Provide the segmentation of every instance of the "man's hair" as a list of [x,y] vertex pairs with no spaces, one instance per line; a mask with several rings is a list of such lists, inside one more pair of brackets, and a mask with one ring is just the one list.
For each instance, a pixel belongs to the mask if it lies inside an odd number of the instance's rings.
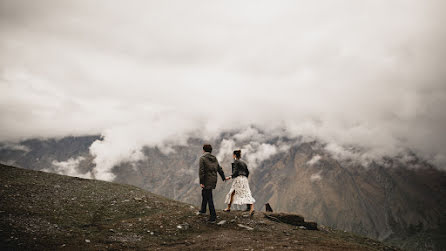
[[203,145],[203,149],[206,153],[207,152],[211,153],[212,151],[212,146],[209,144],[205,144]]
[[239,159],[241,158],[241,150],[236,150],[232,153],[237,157],[235,158]]

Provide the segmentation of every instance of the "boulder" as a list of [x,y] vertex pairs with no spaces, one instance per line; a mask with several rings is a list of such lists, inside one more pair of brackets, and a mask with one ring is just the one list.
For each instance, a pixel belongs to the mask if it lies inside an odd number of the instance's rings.
[[266,203],[265,206],[266,212],[273,212],[273,210],[269,203]]
[[288,224],[296,226],[302,226],[309,230],[318,230],[317,227],[317,223],[315,222],[305,222],[303,217],[299,215],[295,214],[277,213],[264,213],[265,217],[271,220]]
[[306,226],[306,229],[311,230],[318,230],[317,225],[317,223],[315,222],[305,222],[304,225],[305,228]]
[[292,225],[299,226],[303,225],[304,221],[304,219],[302,216],[295,214],[275,213],[267,213],[266,212],[265,217],[274,221],[286,223]]

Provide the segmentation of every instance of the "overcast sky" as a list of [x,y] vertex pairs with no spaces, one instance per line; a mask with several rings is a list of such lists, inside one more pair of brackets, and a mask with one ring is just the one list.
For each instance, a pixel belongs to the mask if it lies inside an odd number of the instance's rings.
[[288,136],[305,135],[339,145],[358,145],[378,154],[395,154],[406,149],[412,150],[443,168],[446,162],[446,36],[445,21],[446,1],[422,0],[254,1],[39,1],[0,0],[0,141],[14,141],[34,137],[56,137],[68,135],[104,134],[105,140],[96,144],[92,150],[105,159],[109,156],[135,158],[141,146],[183,143],[191,135],[206,138],[228,130],[244,130],[251,124],[270,133],[280,131]]

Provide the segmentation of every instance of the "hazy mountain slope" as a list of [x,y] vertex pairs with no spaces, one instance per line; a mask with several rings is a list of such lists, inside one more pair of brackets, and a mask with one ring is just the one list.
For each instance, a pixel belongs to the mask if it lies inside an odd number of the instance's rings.
[[[101,138],[98,136],[85,136],[81,137],[66,137],[59,139],[32,139],[23,141],[18,144],[12,144],[0,143],[0,160],[4,163],[33,170],[49,169],[53,168],[52,162],[55,161],[59,162],[80,156],[88,156],[90,145],[96,140]],[[86,171],[92,167],[90,165],[89,167],[85,167]],[[85,164],[92,164],[90,163],[82,163],[81,167]]]
[[[252,186],[260,203],[268,201],[279,210],[294,212],[301,212],[306,218],[317,219],[320,223],[366,235],[383,240],[404,236],[408,238],[415,233],[408,230],[417,228],[418,232],[429,231],[442,231],[443,237],[446,236],[441,224],[446,218],[446,203],[444,199],[446,195],[445,173],[436,170],[429,166],[425,166],[415,169],[405,168],[396,164],[392,167],[372,166],[366,169],[347,163],[341,164],[320,152],[315,152],[309,144],[304,144],[263,165],[251,178]],[[426,247],[439,248],[437,241],[426,238],[419,245],[422,250]],[[307,163],[314,154],[320,154],[321,160],[313,165]],[[320,178],[312,179],[315,174]],[[415,244],[410,248],[416,248]]]
[[[319,231],[303,230],[291,225],[271,221],[263,217],[262,213],[257,213],[253,218],[243,217],[241,213],[229,213],[218,212],[221,220],[226,220],[225,225],[206,224],[206,217],[194,215],[197,209],[187,204],[170,200],[132,186],[93,180],[87,180],[0,165],[0,241],[0,249],[5,250],[133,250],[207,250],[215,249],[236,250],[286,249],[299,250],[395,250],[376,241],[340,231],[324,228]],[[253,230],[247,230],[248,225]]]
[[[339,162],[315,142],[295,145],[288,150],[277,154],[262,162],[252,173],[250,177],[251,189],[257,201],[256,209],[262,209],[264,202],[270,202],[275,210],[298,213],[318,223],[388,241],[412,249],[424,250],[428,248],[439,249],[444,248],[446,209],[445,201],[446,179],[445,174],[416,159],[411,163],[418,168],[411,167],[405,162],[398,159],[387,159],[386,167],[373,164],[368,168],[361,167],[351,162]],[[116,182],[132,184],[160,195],[197,205],[200,203],[200,191],[197,179],[197,167],[203,141],[198,139],[191,139],[188,146],[174,146],[175,152],[166,155],[155,148],[144,148],[146,159],[135,163],[122,163],[114,168],[113,172],[117,175]],[[30,153],[34,155],[42,154],[41,159],[46,160],[55,159],[55,156],[66,156],[58,161],[84,156],[84,160],[80,162],[80,172],[87,173],[93,166],[92,157],[88,155],[88,144],[81,144],[80,155],[68,156],[67,152],[72,152],[74,143],[68,144],[67,151],[59,141],[46,141],[53,144],[40,144],[35,151],[30,147],[29,153],[16,151],[16,163],[26,163],[34,169],[42,168],[51,161],[34,160],[25,156]],[[214,196],[217,208],[224,208],[224,198],[230,187],[230,182],[226,183],[219,180]],[[230,174],[230,155],[220,161],[226,174]],[[11,156],[5,157],[4,150],[0,150],[0,161],[9,161]],[[80,138],[81,142],[91,141],[97,137]],[[212,143],[218,152],[221,140]],[[308,161],[319,155],[320,159],[312,164]]]

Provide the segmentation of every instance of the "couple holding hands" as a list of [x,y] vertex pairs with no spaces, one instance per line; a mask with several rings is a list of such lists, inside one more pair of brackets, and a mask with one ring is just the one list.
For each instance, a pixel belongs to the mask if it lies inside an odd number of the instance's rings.
[[254,207],[255,199],[252,197],[248,182],[249,171],[246,164],[241,159],[241,150],[237,150],[233,151],[232,176],[225,177],[224,173],[217,159],[212,153],[212,146],[206,143],[203,147],[203,154],[200,158],[199,163],[199,179],[202,190],[202,202],[200,214],[205,214],[207,205],[209,205],[210,215],[209,222],[214,223],[216,220],[216,214],[213,201],[212,190],[215,189],[217,181],[217,173],[220,174],[223,181],[234,179],[230,190],[226,196],[225,203],[227,204],[227,208],[222,211],[226,212],[230,212],[231,205],[234,204],[241,205],[246,204],[250,206],[250,215],[254,215]]

